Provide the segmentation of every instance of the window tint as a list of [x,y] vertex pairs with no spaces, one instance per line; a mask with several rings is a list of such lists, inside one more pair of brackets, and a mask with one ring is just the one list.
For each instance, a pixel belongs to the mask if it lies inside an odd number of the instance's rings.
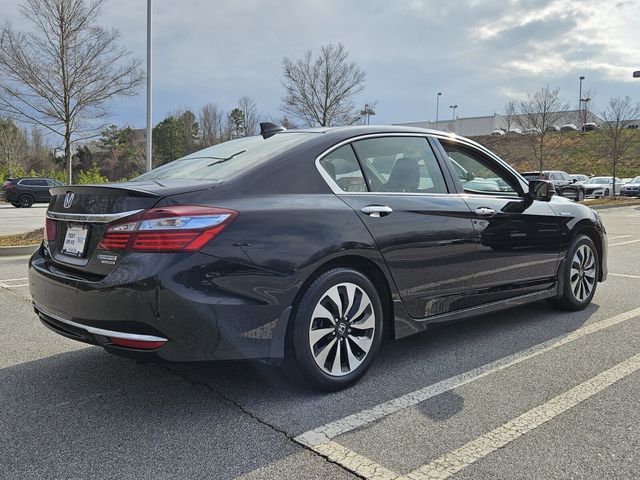
[[228,180],[259,164],[269,160],[278,154],[304,142],[317,135],[313,133],[280,133],[265,139],[261,136],[246,137],[222,143],[191,154],[187,156],[164,165],[133,179],[133,181],[141,181],[174,178],[179,179],[206,180]]
[[451,142],[441,141],[452,167],[466,192],[486,194],[509,195],[519,194],[518,183],[516,179],[495,165],[492,159],[473,149]]
[[426,138],[420,137],[380,137],[353,142],[354,148],[362,164],[370,192],[447,193],[446,185],[441,171],[434,154]]
[[35,180],[31,181],[33,182],[32,184],[36,186],[48,186],[47,180],[41,179],[37,180]]
[[571,182],[573,180],[571,176],[567,173],[565,172],[563,172],[561,173],[563,180]]
[[320,161],[321,166],[343,191],[348,192],[366,192],[367,189],[365,181],[357,159],[350,145],[346,145],[331,152]]

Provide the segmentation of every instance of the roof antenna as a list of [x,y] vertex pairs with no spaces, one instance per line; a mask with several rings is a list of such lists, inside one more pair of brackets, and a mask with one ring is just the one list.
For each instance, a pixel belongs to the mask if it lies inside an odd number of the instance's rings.
[[280,125],[274,123],[268,122],[260,122],[260,135],[265,139],[266,139],[276,134],[276,133],[286,131],[286,128]]

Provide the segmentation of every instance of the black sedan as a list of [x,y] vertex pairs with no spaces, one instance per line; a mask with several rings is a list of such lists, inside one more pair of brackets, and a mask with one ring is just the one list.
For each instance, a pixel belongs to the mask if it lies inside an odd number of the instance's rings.
[[144,360],[189,361],[260,359],[283,365],[298,378],[315,388],[331,390],[351,385],[368,370],[383,338],[396,340],[438,323],[489,314],[497,310],[543,299],[562,309],[579,310],[590,304],[598,283],[607,277],[605,228],[594,210],[555,196],[553,184],[539,179],[528,182],[494,154],[472,141],[451,134],[404,127],[349,127],[286,131],[272,124],[263,124],[261,136],[243,138],[210,147],[158,168],[127,183],[52,188],[43,244],[30,260],[29,277],[35,311],[46,326],[63,336],[104,347],[107,351]]

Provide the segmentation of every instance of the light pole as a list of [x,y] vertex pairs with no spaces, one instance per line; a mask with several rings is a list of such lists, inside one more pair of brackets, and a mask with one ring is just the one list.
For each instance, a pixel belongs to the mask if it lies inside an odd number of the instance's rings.
[[458,107],[457,103],[456,105],[452,105],[448,106],[452,109],[452,130],[455,134],[455,111]]
[[364,111],[363,109],[360,113],[364,118],[364,124],[369,126],[370,122],[370,116],[375,115],[376,115],[376,111],[367,104],[365,104]]
[[151,12],[152,0],[147,0],[147,65],[146,72],[147,76],[146,95],[146,171],[150,171],[152,168],[152,45],[152,31]]
[[585,76],[580,76],[579,79],[579,107],[578,109],[579,113],[579,117],[581,124],[580,126],[582,131],[582,129],[584,123],[582,111],[582,101],[583,103],[582,94],[582,83],[585,78]]
[[436,107],[436,115],[435,128],[437,131],[438,127],[439,107],[439,98],[442,94],[441,92],[437,92]]

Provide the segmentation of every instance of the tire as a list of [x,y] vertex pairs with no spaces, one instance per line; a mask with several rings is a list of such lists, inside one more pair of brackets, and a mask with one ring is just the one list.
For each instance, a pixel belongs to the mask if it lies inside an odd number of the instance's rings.
[[34,201],[34,198],[30,195],[23,195],[19,197],[18,201],[21,207],[25,208],[29,208],[33,205]]
[[604,196],[607,197],[609,196],[609,189],[606,189],[604,193]]
[[550,304],[557,308],[564,310],[576,311],[584,309],[590,304],[595,293],[599,276],[600,265],[597,250],[592,240],[588,236],[580,235],[575,239],[567,253],[561,275],[563,275],[563,291],[560,297],[550,300]]
[[580,189],[577,194],[576,199],[577,202],[581,202],[584,201],[585,195],[584,190]]
[[336,268],[321,274],[306,290],[292,316],[284,365],[289,374],[311,388],[324,391],[334,391],[346,388],[356,383],[368,370],[380,345],[383,333],[383,309],[378,293],[372,282],[360,272],[346,268]]

